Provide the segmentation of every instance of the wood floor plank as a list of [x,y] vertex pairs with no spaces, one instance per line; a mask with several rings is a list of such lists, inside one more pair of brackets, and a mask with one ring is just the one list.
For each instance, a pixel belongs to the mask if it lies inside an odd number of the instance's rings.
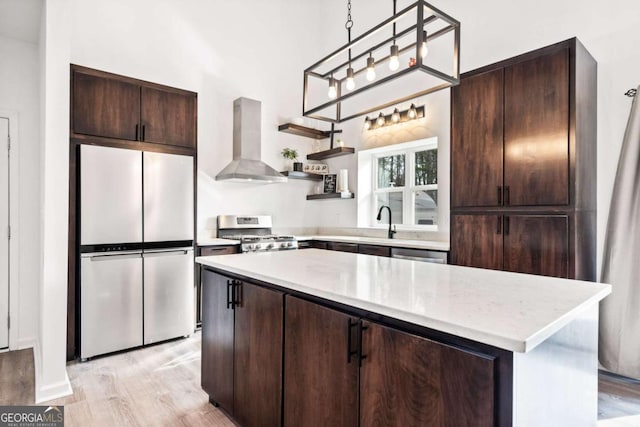
[[33,350],[30,348],[26,349],[0,353],[0,405],[32,405],[35,401],[35,375]]

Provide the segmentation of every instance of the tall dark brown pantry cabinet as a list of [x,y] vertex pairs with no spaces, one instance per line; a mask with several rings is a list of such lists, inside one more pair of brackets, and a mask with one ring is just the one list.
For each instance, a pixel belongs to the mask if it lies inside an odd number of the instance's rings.
[[460,85],[452,89],[451,148],[451,258],[452,264],[595,281],[596,197],[596,126],[597,64],[581,43],[575,38],[462,74]]

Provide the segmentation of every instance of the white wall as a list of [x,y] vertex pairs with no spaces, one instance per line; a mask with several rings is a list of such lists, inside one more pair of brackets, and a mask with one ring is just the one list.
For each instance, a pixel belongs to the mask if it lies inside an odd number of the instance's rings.
[[[462,25],[461,56],[461,72],[467,71],[575,36],[579,38],[598,62],[598,182],[597,186],[598,206],[598,270],[600,265],[606,223],[619,152],[631,102],[623,93],[628,89],[640,85],[640,55],[637,48],[640,43],[640,3],[636,0],[616,0],[605,5],[594,0],[583,1],[573,0],[562,1],[544,0],[529,3],[504,0],[491,0],[480,3],[472,0],[453,0],[441,3],[434,0],[433,4],[460,21]],[[345,0],[325,0],[324,50],[318,52],[317,59],[343,45],[345,37],[344,25],[346,10]],[[388,0],[371,0],[366,2],[355,0],[353,4],[354,36],[361,34],[391,14],[392,2]],[[442,99],[433,99],[433,95],[426,98],[428,107],[427,120],[430,136],[439,136],[439,146],[443,147],[449,140],[449,106],[448,95],[439,95]],[[354,226],[356,218],[354,205],[337,202],[323,205],[321,218],[337,218],[346,226]],[[362,131],[362,119],[356,119],[341,126],[345,129],[344,138],[358,148],[366,146],[368,138]],[[350,169],[350,175],[355,176],[355,160],[347,160],[346,164]],[[407,6],[412,2],[400,0],[397,9]],[[438,167],[448,167],[448,161]]]
[[12,279],[17,279],[17,289],[11,289],[18,294],[18,318],[11,321],[17,329],[17,341],[10,344],[21,348],[33,346],[37,338],[39,314],[39,292],[40,270],[34,267],[33,255],[39,253],[40,243],[40,145],[39,68],[38,45],[0,36],[0,111],[17,114],[18,127],[17,134],[12,135],[13,155],[18,155],[18,195],[12,195],[12,199],[18,202],[18,212],[12,217],[13,236],[18,239],[19,251],[11,256],[18,256],[18,271],[12,271]]
[[36,403],[48,400],[71,393],[71,388],[66,372],[66,322],[67,300],[68,209],[69,107],[69,15],[68,0],[45,1],[40,47],[41,75],[42,176],[41,199],[42,242],[40,263],[42,270],[40,296],[40,331],[36,355]]

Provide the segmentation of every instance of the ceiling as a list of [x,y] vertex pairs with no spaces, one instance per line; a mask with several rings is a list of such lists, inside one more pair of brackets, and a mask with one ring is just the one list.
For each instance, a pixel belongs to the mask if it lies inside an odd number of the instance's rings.
[[39,38],[41,18],[41,14],[43,7],[43,0],[0,0],[0,36],[6,37],[36,44],[39,42]]

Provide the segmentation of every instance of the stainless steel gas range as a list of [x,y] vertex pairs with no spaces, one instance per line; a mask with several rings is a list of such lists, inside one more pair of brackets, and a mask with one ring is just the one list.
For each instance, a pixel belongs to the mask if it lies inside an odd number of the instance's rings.
[[272,217],[268,215],[240,216],[236,215],[222,215],[218,217],[218,237],[233,240],[239,240],[241,243],[241,252],[245,253],[250,252],[262,252],[298,249],[298,244],[297,239],[291,235],[280,235],[272,233]]

